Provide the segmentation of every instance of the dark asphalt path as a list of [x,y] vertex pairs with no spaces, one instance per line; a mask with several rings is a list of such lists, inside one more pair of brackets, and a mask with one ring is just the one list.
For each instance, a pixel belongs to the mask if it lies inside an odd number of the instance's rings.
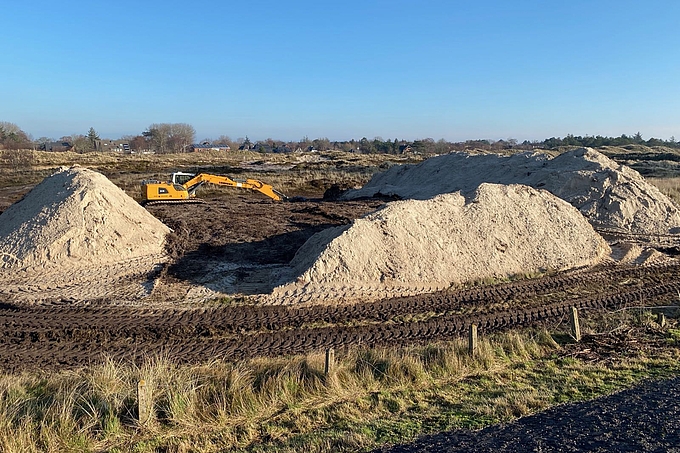
[[503,452],[680,452],[680,377],[661,381],[648,381],[634,388],[587,402],[562,405],[531,416],[524,417],[509,424],[493,426],[479,431],[467,431],[461,430],[423,437],[411,444],[386,447],[376,451],[383,453],[402,453]]

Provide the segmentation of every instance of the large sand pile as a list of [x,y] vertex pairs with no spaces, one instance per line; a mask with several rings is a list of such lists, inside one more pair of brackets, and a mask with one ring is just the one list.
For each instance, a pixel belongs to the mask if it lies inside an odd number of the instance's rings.
[[375,176],[362,189],[347,192],[342,198],[348,199],[374,196],[379,194],[414,199],[428,199],[438,194],[460,191],[471,192],[484,182],[504,184],[522,184],[547,190],[575,206],[596,227],[612,228],[642,234],[662,234],[680,232],[680,213],[675,205],[654,186],[645,181],[639,173],[624,165],[620,165],[593,149],[581,148],[552,158],[541,153],[525,153],[508,156],[502,156],[493,154],[475,155],[464,153],[454,153],[431,158],[417,165],[397,166]]
[[0,217],[0,267],[14,269],[43,267],[60,269],[68,273],[75,267],[107,265],[162,254],[165,236],[170,230],[104,176],[96,172],[78,166],[70,168],[63,168],[41,182],[21,200],[8,208]]
[[609,255],[609,247],[580,213],[571,205],[545,191],[519,185],[482,184],[468,199],[459,193],[443,194],[427,200],[407,200],[390,203],[384,208],[355,221],[352,225],[324,230],[309,239],[297,253],[291,263],[292,269],[282,280],[291,282],[276,289],[274,295],[332,292],[382,291],[378,298],[411,289],[430,290],[445,288],[453,284],[491,277],[501,277],[550,269],[558,270],[596,264]]

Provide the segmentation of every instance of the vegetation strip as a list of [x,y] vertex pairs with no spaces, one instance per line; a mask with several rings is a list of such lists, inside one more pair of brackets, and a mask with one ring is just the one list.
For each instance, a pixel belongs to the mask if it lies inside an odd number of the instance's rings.
[[[515,331],[483,337],[474,356],[468,355],[464,340],[397,349],[354,348],[340,354],[329,374],[324,374],[324,358],[321,354],[273,359],[259,359],[232,364],[222,362],[185,366],[159,356],[138,366],[110,360],[100,365],[67,372],[6,375],[0,376],[0,448],[4,451],[181,451],[365,451],[387,443],[405,442],[417,435],[459,428],[476,429],[532,413],[559,403],[585,400],[631,386],[643,379],[671,377],[680,374],[680,331],[673,317],[665,329],[656,325],[651,314],[618,313],[584,318],[588,332],[581,345],[569,342],[566,333],[558,330],[551,335],[542,330]],[[142,427],[137,423],[136,392],[140,379],[151,389],[152,419]],[[606,332],[596,335],[593,328]]]

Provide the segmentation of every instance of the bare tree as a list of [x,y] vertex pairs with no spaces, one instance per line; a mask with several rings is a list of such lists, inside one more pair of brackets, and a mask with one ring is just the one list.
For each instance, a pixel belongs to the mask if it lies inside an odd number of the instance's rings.
[[151,146],[149,138],[142,135],[128,135],[122,137],[122,140],[126,140],[129,143],[131,151],[136,152],[144,152],[149,150]]
[[160,123],[156,124],[152,124],[142,135],[149,138],[152,148],[159,153],[173,153],[186,152],[190,145],[194,143],[195,139],[195,129],[191,125],[184,123]]
[[32,148],[31,139],[20,127],[13,123],[9,122],[0,122],[0,148],[9,149],[27,149]]

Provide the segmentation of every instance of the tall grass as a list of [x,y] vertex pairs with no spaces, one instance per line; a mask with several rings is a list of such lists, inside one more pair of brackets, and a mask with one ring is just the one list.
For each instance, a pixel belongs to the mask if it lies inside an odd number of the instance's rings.
[[647,180],[658,188],[663,194],[667,196],[672,200],[678,205],[680,205],[680,177],[676,177],[672,178],[647,178]]
[[[410,404],[404,395],[412,391],[432,390],[434,386],[493,368],[515,358],[523,360],[552,348],[529,338],[509,337],[496,346],[482,340],[479,354],[470,358],[462,341],[399,349],[354,349],[344,352],[329,375],[324,374],[324,355],[316,354],[288,358],[258,359],[236,364],[215,362],[194,366],[179,366],[167,357],[153,357],[138,366],[109,360],[101,364],[76,371],[0,376],[0,450],[5,452],[32,451],[105,451],[132,445],[139,451],[152,451],[160,445],[179,445],[186,440],[200,451],[225,448],[244,448],[264,442],[279,442],[327,428],[336,423],[362,424],[401,412]],[[152,388],[154,420],[142,427],[137,424],[136,385],[141,378]],[[326,438],[314,448],[322,448],[325,442],[337,446],[339,441]],[[372,441],[350,436],[349,445]]]
[[[75,371],[0,376],[0,452],[123,451],[347,451],[367,450],[385,442],[403,441],[419,433],[459,427],[473,428],[531,413],[556,402],[591,397],[601,391],[602,381],[624,386],[648,372],[649,363],[639,362],[617,368],[590,366],[563,360],[554,354],[560,348],[545,330],[503,333],[481,340],[476,355],[470,356],[463,340],[402,348],[357,348],[336,352],[338,360],[328,375],[324,374],[324,357],[321,353],[285,358],[263,358],[237,363],[212,362],[193,366],[179,365],[166,356],[152,357],[140,365],[110,361]],[[153,418],[142,426],[137,421],[136,384],[142,378],[152,390]],[[668,367],[668,361],[661,361],[660,368]]]

